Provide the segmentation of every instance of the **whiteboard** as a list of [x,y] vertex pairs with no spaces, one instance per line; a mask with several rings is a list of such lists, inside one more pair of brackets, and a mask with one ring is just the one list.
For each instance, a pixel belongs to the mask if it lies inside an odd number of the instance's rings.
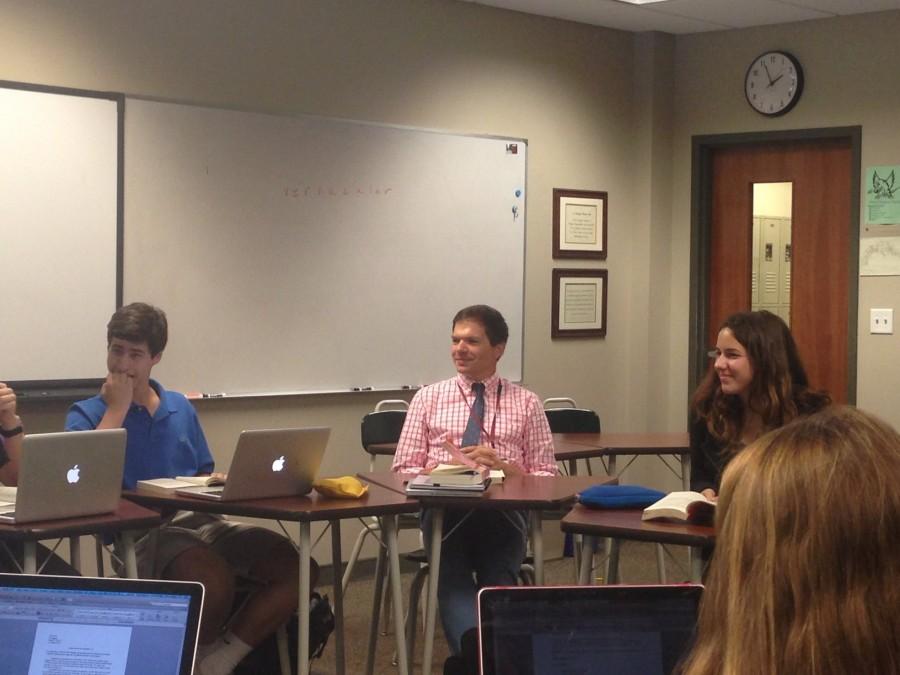
[[0,82],[0,230],[4,239],[0,249],[0,269],[3,275],[3,347],[0,351],[0,380],[18,382],[83,380],[104,375],[106,323],[117,305],[121,259],[118,253],[120,220],[119,170],[121,97],[116,95]]
[[154,373],[171,388],[188,392],[249,394],[384,389],[415,386],[447,377],[453,370],[449,357],[451,319],[457,310],[469,304],[487,303],[502,311],[510,326],[510,340],[499,370],[509,379],[521,380],[525,233],[526,142],[520,139],[471,136],[323,118],[283,116],[127,99],[125,119],[126,302],[141,300],[161,306],[169,315],[170,343]]

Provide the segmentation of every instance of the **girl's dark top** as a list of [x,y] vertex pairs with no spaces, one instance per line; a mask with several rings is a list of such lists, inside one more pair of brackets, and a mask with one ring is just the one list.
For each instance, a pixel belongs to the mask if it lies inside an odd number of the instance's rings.
[[[718,495],[722,475],[728,463],[740,449],[731,451],[726,449],[725,443],[713,437],[707,427],[705,419],[694,416],[690,426],[691,474],[691,490],[699,492],[708,488],[714,489]],[[795,400],[798,410],[798,416],[803,417],[813,414],[826,407],[831,401],[827,395],[816,392],[810,392],[804,388]]]
[[710,487],[718,493],[721,478],[728,461],[733,455],[725,456],[725,445],[710,434],[704,419],[695,417],[690,427],[691,473],[691,490],[699,492]]

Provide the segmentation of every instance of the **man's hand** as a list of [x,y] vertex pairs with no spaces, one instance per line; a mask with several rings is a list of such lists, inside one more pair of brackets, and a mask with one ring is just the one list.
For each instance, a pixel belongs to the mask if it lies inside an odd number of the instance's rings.
[[523,473],[521,469],[515,464],[505,462],[501,460],[494,449],[488,446],[480,445],[475,446],[469,446],[461,449],[461,452],[470,459],[483,466],[495,470],[502,470],[506,476],[518,475]]
[[101,388],[101,396],[106,403],[108,408],[123,413],[127,412],[133,400],[134,392],[134,379],[125,373],[116,373],[110,372]]
[[9,387],[4,383],[0,382],[0,424],[6,428],[13,428],[19,425],[19,420],[16,413],[16,395],[13,389]]
[[23,423],[16,413],[16,393],[4,382],[0,382],[0,425],[5,429],[14,429]]

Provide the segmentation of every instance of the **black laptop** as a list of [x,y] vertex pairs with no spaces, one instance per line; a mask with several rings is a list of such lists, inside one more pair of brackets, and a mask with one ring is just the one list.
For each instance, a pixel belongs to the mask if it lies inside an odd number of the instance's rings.
[[204,589],[199,583],[37,575],[0,574],[0,673],[102,673],[110,675],[191,675],[193,668]]
[[478,596],[478,624],[481,672],[486,675],[669,675],[692,644],[702,587],[697,585],[626,586],[602,586],[510,587],[481,589]]

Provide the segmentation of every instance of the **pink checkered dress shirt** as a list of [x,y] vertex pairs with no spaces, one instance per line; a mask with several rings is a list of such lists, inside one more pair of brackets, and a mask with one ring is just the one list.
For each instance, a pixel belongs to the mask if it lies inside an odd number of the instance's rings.
[[[557,472],[551,433],[541,402],[535,394],[496,375],[485,381],[485,408],[481,444],[494,447],[502,461],[515,464],[529,474],[554,476]],[[408,473],[418,473],[441,462],[452,462],[450,455],[441,447],[446,438],[459,447],[470,413],[470,407],[474,401],[473,382],[460,374],[453,378],[427,386],[417,392],[411,403],[393,461],[393,470]]]

